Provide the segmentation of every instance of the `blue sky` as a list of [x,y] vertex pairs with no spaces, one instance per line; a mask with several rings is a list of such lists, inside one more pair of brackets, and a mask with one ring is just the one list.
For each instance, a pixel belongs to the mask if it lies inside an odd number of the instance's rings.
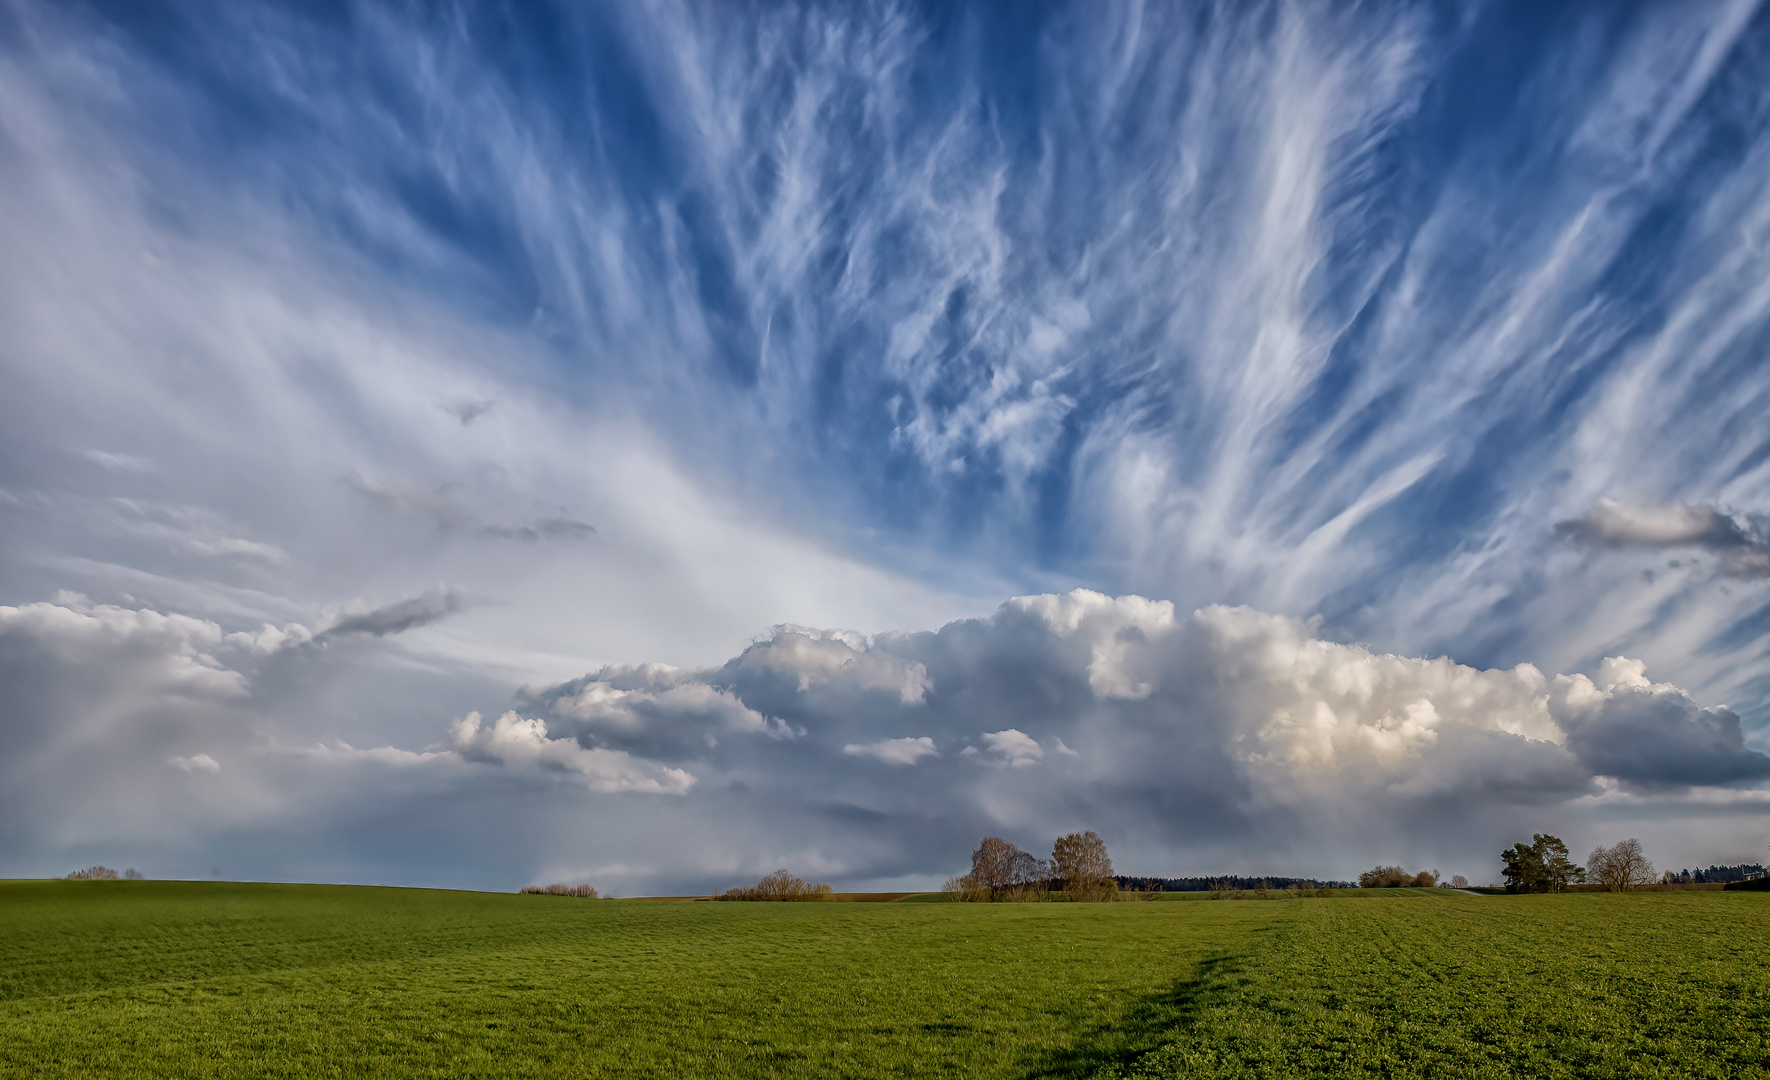
[[[100,857],[164,873],[504,886],[575,873],[618,891],[712,887],[784,862],[852,884],[937,882],[986,830],[1041,845],[1053,829],[1105,826],[1130,870],[1350,874],[1371,860],[1434,863],[1484,881],[1513,833],[1561,829],[1576,847],[1639,834],[1666,866],[1757,857],[1770,769],[1770,424],[1770,196],[1770,17],[1755,4],[690,5],[40,4],[0,6],[0,379],[0,673],[12,795],[0,869],[33,874]],[[115,777],[115,804],[58,799],[70,776]]]

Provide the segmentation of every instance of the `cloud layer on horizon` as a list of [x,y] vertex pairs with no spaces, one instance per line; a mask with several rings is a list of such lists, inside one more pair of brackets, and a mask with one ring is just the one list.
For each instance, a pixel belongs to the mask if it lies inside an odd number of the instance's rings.
[[[13,859],[128,845],[169,851],[217,836],[279,836],[252,872],[373,878],[384,837],[356,824],[393,790],[411,813],[442,813],[447,805],[503,806],[477,840],[436,838],[407,852],[395,876],[430,882],[454,859],[451,881],[493,886],[499,872],[526,880],[571,869],[617,891],[706,890],[781,862],[852,885],[939,881],[983,833],[1006,833],[1032,846],[1071,828],[1092,827],[1111,837],[1126,869],[1180,874],[1227,869],[1343,876],[1390,851],[1483,873],[1486,853],[1522,827],[1603,836],[1604,821],[1702,808],[1756,815],[1770,758],[1744,746],[1738,716],[1647,678],[1641,662],[1612,657],[1592,676],[1473,668],[1328,641],[1296,619],[1217,605],[1179,618],[1170,603],[1082,592],[1014,598],[988,618],[959,620],[934,631],[872,635],[782,626],[716,669],[611,665],[565,683],[527,689],[492,722],[469,712],[415,748],[303,742],[300,728],[265,712],[261,698],[281,657],[258,654],[204,620],[79,602],[0,608],[0,651],[16,691],[5,707],[7,852]],[[147,744],[177,747],[175,756],[148,757]]]

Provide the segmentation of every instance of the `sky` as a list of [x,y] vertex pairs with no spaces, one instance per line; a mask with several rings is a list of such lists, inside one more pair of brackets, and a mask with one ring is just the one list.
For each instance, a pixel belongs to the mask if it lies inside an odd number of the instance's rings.
[[613,895],[698,894],[782,868],[850,890],[934,888],[989,834],[1042,854],[1062,832],[1097,829],[1125,874],[1350,876],[1381,861],[1493,881],[1504,846],[1549,831],[1575,851],[1636,835],[1661,869],[1763,861],[1770,838],[1770,68],[1770,13],[1756,3],[576,4],[0,2],[0,874],[44,877],[99,862],[158,876],[492,888],[584,880]]

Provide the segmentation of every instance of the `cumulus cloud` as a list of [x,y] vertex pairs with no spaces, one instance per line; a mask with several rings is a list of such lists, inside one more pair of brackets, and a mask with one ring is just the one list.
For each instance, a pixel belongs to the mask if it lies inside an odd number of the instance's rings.
[[1575,542],[1590,546],[1617,548],[1634,547],[1696,547],[1720,554],[1729,573],[1750,578],[1770,575],[1770,544],[1748,524],[1714,506],[1704,504],[1627,502],[1602,497],[1585,515],[1556,524],[1557,531]]
[[16,607],[0,606],[0,636],[31,643],[53,655],[57,660],[78,668],[110,666],[113,677],[126,668],[143,691],[220,698],[237,697],[246,694],[246,677],[219,662],[212,651],[224,641],[220,626],[212,621],[179,614],[85,602],[84,597],[64,596],[61,603],[40,602]]
[[800,691],[835,681],[854,690],[879,690],[896,693],[904,705],[920,704],[931,686],[925,664],[895,657],[871,647],[873,641],[852,631],[818,630],[796,626],[777,626],[768,636],[746,652],[737,662],[742,666],[779,672],[790,672],[797,678]]
[[1650,682],[1643,662],[1621,657],[1606,658],[1595,681],[1582,675],[1558,677],[1551,693],[1551,711],[1570,748],[1593,773],[1648,787],[1724,783],[1770,777],[1770,760],[1744,746],[1739,716],[1724,706],[1700,708],[1685,691],[1671,684]]
[[882,762],[894,765],[913,765],[922,758],[935,756],[938,752],[932,739],[926,736],[893,738],[867,744],[847,744],[842,748],[845,754],[872,757]]
[[[1573,804],[1609,792],[1649,793],[1745,783],[1770,777],[1770,759],[1744,746],[1737,717],[1723,708],[1703,708],[1676,686],[1646,683],[1640,662],[1613,657],[1597,673],[1547,676],[1531,664],[1485,671],[1446,660],[1399,656],[1323,639],[1304,621],[1219,605],[1178,618],[1170,604],[1077,591],[1012,599],[989,618],[959,621],[932,632],[865,636],[782,626],[721,667],[689,672],[657,665],[611,668],[529,696],[529,703],[590,745],[616,747],[663,760],[694,761],[697,774],[778,792],[828,788],[828,798],[860,799],[890,822],[938,809],[956,818],[1040,819],[1058,803],[1174,843],[1163,807],[1213,805],[1214,828],[1230,835],[1278,815],[1308,833],[1329,819],[1388,829],[1426,813],[1437,822],[1452,807],[1475,823],[1515,807]],[[838,763],[843,757],[919,766],[908,785],[885,789]],[[931,735],[879,737],[914,724]],[[943,741],[966,750],[943,757],[935,751]]]
[[982,739],[989,750],[999,755],[1004,763],[1014,767],[1031,766],[1044,758],[1044,751],[1036,740],[1016,729],[1005,730],[983,734]]
[[691,773],[635,758],[624,751],[582,747],[574,739],[550,739],[543,719],[523,718],[514,711],[506,711],[489,727],[482,726],[481,714],[473,711],[452,725],[449,731],[449,747],[466,759],[504,765],[542,767],[577,774],[591,790],[604,793],[625,792],[680,795],[688,791],[697,781]]
[[649,664],[638,666],[609,666],[576,681],[529,693],[532,703],[549,711],[586,745],[611,747],[668,759],[695,758],[717,748],[723,736],[761,736],[771,740],[792,739],[797,733],[783,721],[750,708],[728,690],[666,665]]
[[208,754],[199,753],[191,756],[182,756],[176,755],[168,759],[168,763],[173,767],[181,771],[189,772],[198,771],[212,773],[218,773],[221,768],[219,762]]

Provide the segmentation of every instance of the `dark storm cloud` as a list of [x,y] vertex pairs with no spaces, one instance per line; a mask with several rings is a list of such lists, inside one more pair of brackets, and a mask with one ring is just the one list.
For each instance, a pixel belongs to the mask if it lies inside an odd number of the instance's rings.
[[1618,658],[1607,660],[1599,681],[1611,683],[1608,693],[1594,696],[1586,686],[1571,684],[1560,689],[1553,707],[1568,746],[1592,772],[1644,787],[1731,783],[1762,780],[1770,776],[1770,758],[1744,746],[1739,716],[1724,707],[1700,708],[1685,691],[1668,684],[1652,684],[1644,677],[1645,664]]

